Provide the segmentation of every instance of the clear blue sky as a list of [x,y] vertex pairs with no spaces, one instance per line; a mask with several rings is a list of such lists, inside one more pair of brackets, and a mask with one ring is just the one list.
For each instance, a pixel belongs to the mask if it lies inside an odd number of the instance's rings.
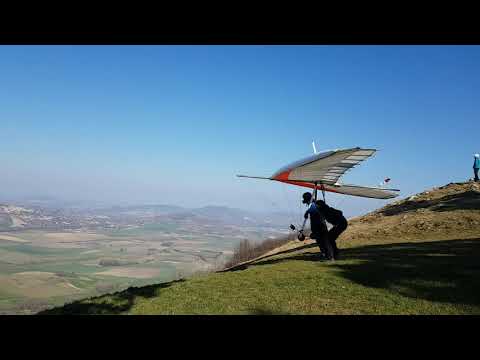
[[[480,152],[480,47],[476,46],[0,46],[0,194],[4,196],[50,196],[62,199],[122,202],[173,203],[193,207],[213,204],[255,209],[271,207],[300,209],[298,197],[304,190],[270,182],[236,179],[237,173],[269,176],[286,163],[311,154],[311,140],[315,140],[319,150],[358,146],[379,148],[377,155],[346,175],[343,182],[375,186],[387,176],[392,178],[391,186],[401,189],[404,196],[435,186],[472,177],[473,152]],[[385,202],[332,195],[332,202],[342,207],[351,215],[377,207]]]

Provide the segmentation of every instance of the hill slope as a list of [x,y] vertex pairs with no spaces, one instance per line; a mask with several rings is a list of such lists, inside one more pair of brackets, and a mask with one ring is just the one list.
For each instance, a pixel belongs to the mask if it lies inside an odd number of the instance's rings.
[[480,185],[470,182],[449,185],[431,190],[392,204],[364,216],[352,219],[349,227],[339,240],[339,246],[342,250],[342,259],[335,262],[318,262],[316,245],[309,240],[303,243],[293,241],[269,255],[234,268],[226,272],[197,276],[190,279],[138,288],[131,288],[115,294],[85,300],[42,312],[42,314],[480,314]]

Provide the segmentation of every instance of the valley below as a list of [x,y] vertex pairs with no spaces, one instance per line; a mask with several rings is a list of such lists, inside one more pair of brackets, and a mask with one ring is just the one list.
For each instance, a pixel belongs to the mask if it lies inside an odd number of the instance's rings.
[[0,204],[0,314],[32,314],[47,308],[75,300],[120,290],[130,287],[170,281],[188,276],[195,273],[213,270],[221,267],[239,241],[246,239],[256,242],[268,238],[288,235],[288,218],[282,214],[259,214],[223,207],[207,207],[196,209],[187,209],[165,206],[120,207],[94,210],[35,208]]

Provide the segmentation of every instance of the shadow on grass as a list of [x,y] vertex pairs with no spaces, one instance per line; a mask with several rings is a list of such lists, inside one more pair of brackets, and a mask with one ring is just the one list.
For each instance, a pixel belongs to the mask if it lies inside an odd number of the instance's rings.
[[[373,245],[341,250],[341,260],[329,265],[339,271],[338,275],[363,286],[389,290],[406,297],[417,298],[431,301],[480,306],[480,239],[471,240],[455,240],[415,243],[405,243],[381,245]],[[318,261],[318,256],[308,253],[279,259],[275,259],[258,262],[255,266],[279,263],[292,260],[301,261]]]
[[146,299],[156,297],[158,296],[158,290],[170,287],[172,284],[186,281],[182,279],[170,282],[141,287],[132,287],[122,291],[109,295],[104,295],[109,297],[109,302],[102,301],[103,295],[95,299],[93,303],[91,299],[88,300],[76,301],[69,304],[65,304],[64,306],[46,310],[40,312],[36,315],[114,315],[123,313],[129,311],[134,304],[136,299],[140,297]]

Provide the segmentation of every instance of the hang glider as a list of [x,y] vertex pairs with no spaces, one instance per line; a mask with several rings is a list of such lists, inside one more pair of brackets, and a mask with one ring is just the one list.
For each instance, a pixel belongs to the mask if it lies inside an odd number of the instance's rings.
[[276,172],[270,177],[264,177],[241,175],[237,175],[237,177],[262,179],[272,180],[294,185],[325,191],[361,197],[381,199],[387,199],[397,197],[400,190],[342,184],[338,181],[345,173],[376,153],[376,149],[364,149],[359,147],[353,148],[328,151],[317,153],[313,142],[314,155],[305,158],[287,165]]

